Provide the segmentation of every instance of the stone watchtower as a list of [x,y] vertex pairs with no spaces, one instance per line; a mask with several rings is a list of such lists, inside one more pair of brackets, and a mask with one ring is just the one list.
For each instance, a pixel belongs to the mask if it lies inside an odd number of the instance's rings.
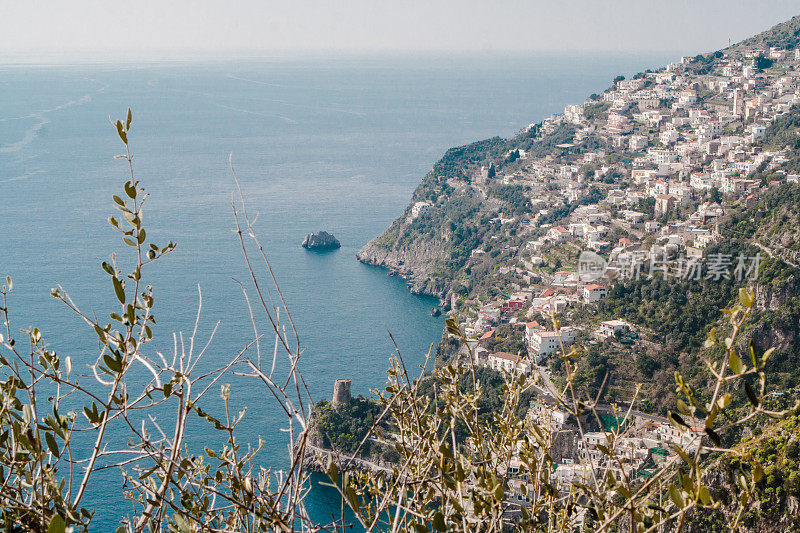
[[337,379],[334,384],[332,399],[332,406],[336,408],[343,404],[345,404],[349,402],[351,398],[351,379]]

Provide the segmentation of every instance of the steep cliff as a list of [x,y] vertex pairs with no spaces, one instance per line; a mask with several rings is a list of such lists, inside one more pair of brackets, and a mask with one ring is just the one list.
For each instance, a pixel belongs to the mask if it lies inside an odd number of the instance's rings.
[[732,519],[738,509],[736,503],[742,493],[738,481],[741,471],[748,471],[756,461],[762,465],[763,477],[757,484],[755,493],[742,517],[742,524],[745,530],[754,532],[797,531],[800,526],[800,471],[797,466],[800,455],[800,418],[796,412],[784,420],[760,425],[754,436],[744,438],[736,448],[741,460],[729,455],[716,461],[704,476],[704,483],[712,489],[712,496],[723,504],[720,509],[695,511],[687,522],[689,532],[727,532],[727,521]]
[[721,227],[721,233],[732,242],[738,239],[756,245],[752,250],[760,253],[762,259],[755,288],[757,313],[750,327],[753,340],[759,348],[776,347],[777,352],[771,365],[777,387],[785,389],[796,386],[798,382],[798,363],[800,355],[800,285],[798,281],[797,252],[800,248],[797,226],[800,221],[800,187],[791,184],[772,188],[749,206],[732,212]]
[[434,275],[438,264],[444,260],[446,253],[440,240],[429,238],[416,238],[404,246],[387,245],[378,237],[370,242],[358,252],[357,257],[361,262],[387,268],[408,280],[410,291],[416,294],[427,294],[444,298],[449,288],[449,280]]
[[506,240],[507,235],[501,231],[498,224],[492,224],[500,215],[510,217],[530,212],[529,200],[512,186],[490,183],[495,175],[502,170],[512,173],[519,167],[519,150],[524,150],[541,157],[558,150],[558,145],[571,140],[576,130],[572,125],[564,125],[547,134],[540,134],[539,125],[532,125],[510,139],[495,137],[448,150],[425,177],[413,194],[410,204],[403,213],[386,231],[363,247],[356,257],[362,262],[388,268],[407,279],[412,292],[428,294],[444,298],[450,291],[460,269],[464,266],[473,250],[491,241]]
[[357,257],[362,262],[388,268],[407,279],[412,292],[427,294],[444,298],[447,294],[458,270],[463,266],[473,249],[480,244],[486,232],[479,229],[489,221],[491,203],[484,202],[479,193],[470,186],[471,179],[480,179],[481,167],[488,168],[493,158],[505,147],[506,141],[494,138],[449,150],[425,177],[413,194],[411,202],[404,212],[384,233],[372,240],[358,252]]

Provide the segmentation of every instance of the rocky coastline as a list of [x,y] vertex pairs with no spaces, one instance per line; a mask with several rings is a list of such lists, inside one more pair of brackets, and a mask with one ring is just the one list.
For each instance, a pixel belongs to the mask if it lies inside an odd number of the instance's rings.
[[406,280],[411,293],[432,296],[445,300],[449,289],[449,280],[436,279],[431,276],[431,264],[438,256],[433,246],[428,247],[416,246],[410,249],[406,248],[397,248],[389,249],[377,243],[377,239],[373,239],[356,254],[358,260],[366,264],[385,268]]
[[369,457],[365,458],[360,456],[352,457],[337,453],[330,449],[324,447],[306,443],[304,450],[304,464],[307,470],[323,474],[327,474],[330,463],[332,457],[339,468],[344,471],[360,470],[365,471],[371,471],[381,473],[391,473],[393,464],[378,458]]

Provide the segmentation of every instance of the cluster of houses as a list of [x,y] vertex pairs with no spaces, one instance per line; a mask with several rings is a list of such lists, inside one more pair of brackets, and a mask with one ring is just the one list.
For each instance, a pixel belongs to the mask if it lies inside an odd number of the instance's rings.
[[[548,455],[553,462],[550,480],[561,492],[568,492],[573,483],[592,485],[596,480],[605,480],[610,475],[619,481],[624,477],[628,479],[647,479],[675,453],[674,447],[678,445],[686,454],[694,453],[705,430],[698,425],[680,428],[670,423],[668,419],[635,411],[619,412],[607,406],[598,406],[596,413],[582,415],[580,426],[573,415],[561,407],[551,398],[543,396],[532,403],[528,413],[530,422],[546,429],[549,443]],[[520,458],[521,442],[517,446],[508,468],[510,490],[508,496],[508,503],[519,505],[530,503],[529,495],[534,494],[533,487]],[[593,420],[601,420],[600,428]]]
[[[615,283],[632,275],[688,275],[686,265],[702,260],[706,248],[720,238],[718,227],[728,205],[754,203],[763,189],[799,179],[779,169],[787,159],[787,148],[774,149],[763,141],[770,125],[800,102],[800,52],[774,49],[737,52],[717,59],[708,73],[694,74],[691,59],[685,58],[665,68],[620,81],[598,98],[566,108],[563,115],[553,116],[538,125],[537,136],[545,136],[567,126],[574,130],[574,138],[543,158],[521,151],[513,173],[485,175],[469,184],[483,193],[491,179],[527,187],[532,213],[515,219],[501,219],[501,224],[517,224],[517,235],[532,235],[514,250],[512,262],[496,265],[496,275],[504,290],[493,301],[464,300],[452,303],[470,340],[467,345],[476,363],[503,372],[533,373],[552,355],[576,342],[581,335],[602,339],[635,339],[636,326],[620,319],[581,323],[580,313],[572,313],[573,324],[553,331],[550,316],[596,304],[609,297]],[[634,412],[615,433],[603,427],[587,432],[580,431],[569,413],[555,405],[553,397],[544,392],[531,404],[529,418],[553,432],[553,477],[564,490],[573,482],[589,483],[608,474],[647,477],[673,453],[672,443],[691,451],[701,439],[702,428],[677,429],[667,419]],[[605,262],[602,275],[584,280],[577,266],[552,266],[553,250],[594,251]],[[511,324],[524,340],[525,352],[510,353],[491,350],[493,337],[500,324]],[[514,478],[509,500],[524,504],[526,477]],[[568,216],[546,223],[556,205],[571,205]],[[766,72],[759,72],[757,59],[765,55],[775,62]],[[780,179],[765,183],[753,173],[782,175]],[[484,250],[476,249],[471,260],[484,261]],[[592,189],[602,192],[594,201],[584,201]],[[603,449],[615,451],[619,459],[611,462]],[[518,460],[510,465],[511,474],[522,469]],[[513,276],[510,291],[503,277]],[[736,260],[728,257],[727,267],[734,268]],[[592,149],[582,141],[593,138]],[[698,277],[712,272],[697,270]],[[727,277],[732,271],[717,272]]]
[[[539,158],[522,151],[514,174],[497,173],[493,180],[526,185],[532,208],[529,217],[500,220],[503,224],[517,223],[535,235],[519,247],[514,264],[497,265],[497,276],[512,274],[532,282],[515,284],[513,293],[489,302],[465,301],[459,313],[467,334],[477,339],[501,323],[520,324],[540,319],[544,324],[552,314],[559,314],[571,307],[594,304],[606,298],[615,281],[632,276],[650,275],[705,276],[702,267],[690,269],[689,265],[701,261],[707,247],[719,239],[719,222],[730,202],[754,203],[765,184],[751,176],[754,171],[781,173],[779,166],[787,160],[786,148],[770,149],[762,141],[770,124],[800,102],[800,59],[794,51],[773,49],[746,51],[718,58],[710,72],[698,75],[691,71],[692,59],[685,58],[665,68],[620,81],[598,98],[566,108],[564,114],[550,117],[539,125],[538,135],[544,136],[567,124],[575,130],[573,142],[558,145],[558,151]],[[586,281],[571,267],[548,272],[547,252],[568,247],[600,253],[607,262],[603,278]],[[553,332],[530,333],[526,327],[527,355],[537,362],[554,351]],[[543,222],[558,202],[573,203],[568,219],[552,225]],[[756,68],[759,56],[772,58],[774,67],[763,73]],[[593,202],[580,201],[591,188],[601,188],[602,196]],[[767,188],[783,182],[798,182],[798,175],[783,173],[784,179],[768,182]],[[580,143],[591,136],[598,140],[590,150]],[[487,180],[478,180],[470,186],[483,190]],[[480,260],[483,250],[474,250],[473,259]],[[498,368],[511,368],[498,360],[492,364]]]
[[572,326],[564,326],[557,331],[549,331],[537,321],[532,321],[525,324],[525,344],[527,349],[526,353],[513,354],[505,352],[492,352],[486,348],[495,333],[494,329],[487,331],[469,347],[472,351],[474,360],[478,365],[509,373],[522,373],[530,375],[534,369],[532,364],[541,364],[552,354],[573,344],[582,330]]
[[[800,79],[796,71],[798,60],[795,52],[767,51],[767,55],[774,57],[776,75],[757,71],[756,60],[766,51],[755,50],[735,56],[717,59],[714,70],[710,74],[696,75],[681,68],[692,62],[686,58],[662,71],[646,73],[636,79],[619,81],[615,87],[603,94],[602,99],[566,108],[564,116],[548,118],[552,123],[567,122],[578,128],[577,137],[595,135],[632,156],[627,168],[633,181],[641,187],[641,191],[613,191],[612,203],[635,205],[643,193],[656,199],[662,213],[677,205],[685,205],[697,192],[717,187],[722,193],[736,195],[756,193],[761,183],[746,177],[762,165],[776,167],[786,161],[784,152],[766,149],[759,141],[763,139],[770,123],[800,102]],[[605,154],[598,152],[583,153],[582,159],[568,166],[568,170],[552,169],[555,175],[571,175],[580,181],[578,170],[582,164],[601,159]],[[586,117],[586,109],[599,107],[608,114],[604,124]],[[575,198],[580,182],[567,184],[563,189],[564,197]]]

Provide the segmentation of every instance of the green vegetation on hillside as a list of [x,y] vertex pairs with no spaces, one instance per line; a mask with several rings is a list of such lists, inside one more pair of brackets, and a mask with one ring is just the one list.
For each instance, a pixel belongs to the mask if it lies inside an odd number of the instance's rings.
[[[313,422],[314,432],[312,439],[319,446],[349,454],[355,453],[364,439],[374,427],[377,418],[380,414],[381,408],[375,400],[365,398],[359,395],[348,402],[336,408],[327,400],[323,400],[315,405]],[[367,440],[360,448],[361,455],[369,455],[373,450],[374,442]]]
[[498,136],[488,139],[449,149],[439,161],[434,164],[432,172],[437,179],[455,179],[464,180],[469,178],[466,170],[471,167],[478,167],[482,164],[488,165],[490,158],[495,157],[504,151],[506,146],[506,141]]
[[528,188],[524,186],[516,185],[492,184],[488,189],[488,196],[502,200],[505,204],[501,211],[504,214],[510,216],[516,216],[531,212],[530,201],[527,194]]
[[800,16],[796,16],[789,20],[778,24],[766,31],[738,43],[727,49],[758,48],[780,47],[791,50],[797,48],[800,43]]
[[748,239],[767,247],[767,251],[797,265],[800,252],[800,185],[786,184],[767,191],[753,205],[732,211],[721,229],[723,233],[731,238]]
[[[662,413],[675,402],[673,372],[678,369],[688,381],[699,383],[708,379],[708,373],[702,359],[688,355],[700,350],[709,330],[719,325],[719,309],[730,307],[742,282],[731,275],[729,279],[696,279],[665,278],[658,274],[650,279],[645,265],[640,279],[614,284],[605,300],[598,303],[596,313],[602,319],[622,318],[649,331],[648,339],[660,347],[652,352],[642,351],[627,356],[613,357],[606,362],[610,373],[610,386],[619,383],[643,382],[649,400],[643,408]],[[758,347],[777,346],[777,353],[770,361],[770,370],[775,375],[774,384],[776,388],[790,388],[800,384],[800,371],[795,363],[800,359],[800,345],[792,341],[800,336],[800,290],[795,289],[792,281],[796,271],[781,261],[767,256],[762,251],[757,284],[759,291],[780,291],[785,301],[780,308],[755,311],[751,331]],[[753,257],[761,251],[743,240],[734,238],[708,248],[707,258],[719,254],[730,258],[734,267],[738,256]],[[776,334],[785,341],[776,343]]]
[[770,530],[793,531],[800,530],[800,513],[788,511],[800,497],[800,413],[795,412],[785,420],[756,426],[755,435],[745,438],[735,448],[740,456],[730,455],[716,461],[705,476],[714,484],[713,495],[723,503],[720,510],[709,509],[693,514],[691,522],[696,529],[713,533],[726,533],[730,530],[725,518],[736,512],[736,503],[740,497],[740,489],[736,481],[741,472],[746,469],[755,461],[762,465],[763,474],[755,486],[754,503],[743,513],[742,524],[746,531],[766,531]]
[[556,153],[562,150],[556,147],[561,144],[570,143],[573,141],[576,129],[574,125],[565,123],[560,125],[551,133],[535,141],[529,138],[523,138],[517,139],[522,149],[529,150],[532,157],[540,158],[552,153]]

